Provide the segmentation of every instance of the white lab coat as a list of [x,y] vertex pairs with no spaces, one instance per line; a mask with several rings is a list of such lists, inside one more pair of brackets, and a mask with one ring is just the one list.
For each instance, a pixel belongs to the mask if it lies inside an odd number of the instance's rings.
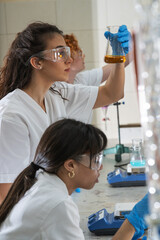
[[82,84],[88,86],[100,86],[101,82],[102,82],[103,74],[103,69],[101,68],[97,68],[93,69],[81,72],[77,74],[74,80],[74,84]]
[[23,90],[17,89],[5,96],[0,102],[0,183],[11,183],[24,168],[33,160],[37,146],[43,133],[49,125],[63,118],[72,118],[87,123],[92,113],[92,109],[96,100],[98,92],[98,87],[88,87],[81,85],[74,85],[63,83],[61,83],[55,88],[61,92],[62,96],[69,100],[63,100],[58,94],[54,94],[50,91],[47,92],[45,99],[46,112],[27,94]]
[[79,224],[80,219],[78,209],[76,205],[68,194],[66,186],[60,178],[53,174],[49,174],[41,171],[38,176],[38,180],[19,202],[16,204],[6,219],[1,226],[0,231],[0,239],[3,240],[84,240],[84,236]]
[[[97,86],[99,87],[102,81],[103,75],[103,69],[101,68],[98,68],[94,69],[81,72],[77,74],[74,80],[74,84],[81,84],[87,86]],[[92,121],[92,113],[88,118],[88,123],[91,123]]]

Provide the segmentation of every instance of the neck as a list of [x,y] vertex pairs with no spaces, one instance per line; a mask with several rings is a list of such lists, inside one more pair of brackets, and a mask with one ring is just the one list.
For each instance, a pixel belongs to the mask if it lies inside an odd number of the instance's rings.
[[59,170],[57,174],[57,175],[65,184],[67,188],[68,192],[69,196],[70,195],[74,192],[77,187],[78,189],[78,186],[75,186],[74,181],[75,183],[74,179],[69,178],[67,174],[69,174],[65,171],[63,171]]
[[79,72],[80,71],[74,70],[71,69],[69,73],[69,83],[72,83],[73,85],[74,81],[74,80],[76,76]]
[[25,92],[37,102],[41,107],[44,111],[46,111],[45,106],[44,100],[46,93],[49,89],[51,87],[52,83],[49,83],[48,85],[47,81],[45,82],[43,78],[42,80],[40,76],[39,78],[33,77],[30,83],[26,88],[22,89]]

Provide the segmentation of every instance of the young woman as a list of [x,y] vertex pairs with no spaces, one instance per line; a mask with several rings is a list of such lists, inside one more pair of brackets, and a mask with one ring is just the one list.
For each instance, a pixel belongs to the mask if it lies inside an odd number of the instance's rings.
[[[17,35],[10,48],[0,71],[0,163],[0,201],[2,201],[12,183],[17,176],[33,159],[37,145],[43,133],[50,124],[65,117],[87,122],[90,117],[93,108],[101,107],[117,101],[124,96],[124,82],[125,78],[124,69],[124,63],[119,63],[114,65],[105,85],[100,87],[90,87],[67,84],[70,68],[72,60],[70,56],[70,50],[65,43],[62,32],[56,26],[41,22],[36,22],[31,24],[24,30]],[[54,89],[53,84],[57,81],[65,81]]]
[[7,240],[19,239],[28,240],[55,240],[63,239],[68,240],[84,240],[84,236],[79,224],[80,219],[77,207],[70,196],[74,190],[78,187],[86,189],[90,189],[98,182],[99,172],[102,168],[102,155],[101,151],[106,147],[107,141],[105,134],[100,130],[90,125],[75,120],[67,119],[63,119],[51,125],[44,133],[38,145],[34,160],[30,165],[21,172],[13,184],[6,198],[0,207],[0,240]]
[[[85,55],[83,51],[80,47],[77,39],[75,35],[72,33],[73,34],[68,34],[64,35],[65,43],[66,41],[67,46],[69,46],[71,51],[71,56],[73,60],[71,64],[68,81],[72,84],[82,84],[88,86],[98,86],[103,82],[108,79],[110,73],[113,66],[113,64],[108,64],[104,66],[101,68],[97,68],[85,71],[82,70],[85,70]],[[126,54],[126,58],[125,67],[130,63],[132,56],[131,58],[131,53],[129,52],[131,47],[131,35],[126,26],[122,25],[119,29],[119,37],[118,39],[121,43],[124,48],[124,50]]]

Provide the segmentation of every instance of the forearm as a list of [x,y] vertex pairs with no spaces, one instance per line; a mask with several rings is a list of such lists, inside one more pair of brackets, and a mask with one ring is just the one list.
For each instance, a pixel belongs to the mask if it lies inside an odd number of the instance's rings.
[[102,81],[100,82],[103,82],[108,79],[109,76],[112,70],[113,66],[112,64],[107,64],[109,65],[106,65],[102,67],[103,73]]
[[125,67],[127,67],[133,60],[133,50],[131,50],[126,56]]
[[132,239],[133,236],[135,232],[135,229],[134,228],[127,219],[126,219],[120,228],[113,237],[112,240],[128,240]]
[[[100,82],[103,82],[107,80],[111,72],[114,67],[114,66],[113,64],[110,64],[106,65],[102,67],[103,73],[102,81]],[[126,56],[126,60],[124,64],[124,67],[126,67],[132,62],[133,58],[133,53],[131,50]]]
[[119,99],[123,98],[124,94],[124,88],[125,76],[124,67],[124,63],[118,63],[113,65],[111,73],[105,85],[99,87],[99,89],[97,99],[95,103],[94,108],[98,108],[103,106],[111,104],[118,101]]
[[119,64],[114,64],[110,75],[107,82],[105,83],[104,90],[106,90],[106,94],[108,94],[109,95],[112,102],[115,102],[122,98],[123,98],[124,94],[124,88],[125,78],[124,63],[117,63]]

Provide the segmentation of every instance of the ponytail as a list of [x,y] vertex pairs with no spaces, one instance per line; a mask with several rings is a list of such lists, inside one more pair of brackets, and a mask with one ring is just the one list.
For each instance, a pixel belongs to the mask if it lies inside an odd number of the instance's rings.
[[15,180],[8,193],[5,199],[1,205],[0,206],[0,225],[1,225],[8,215],[17,202],[23,197],[27,190],[28,190],[33,186],[36,181],[35,175],[38,168],[34,167],[34,164],[31,163],[30,165],[21,172]]

